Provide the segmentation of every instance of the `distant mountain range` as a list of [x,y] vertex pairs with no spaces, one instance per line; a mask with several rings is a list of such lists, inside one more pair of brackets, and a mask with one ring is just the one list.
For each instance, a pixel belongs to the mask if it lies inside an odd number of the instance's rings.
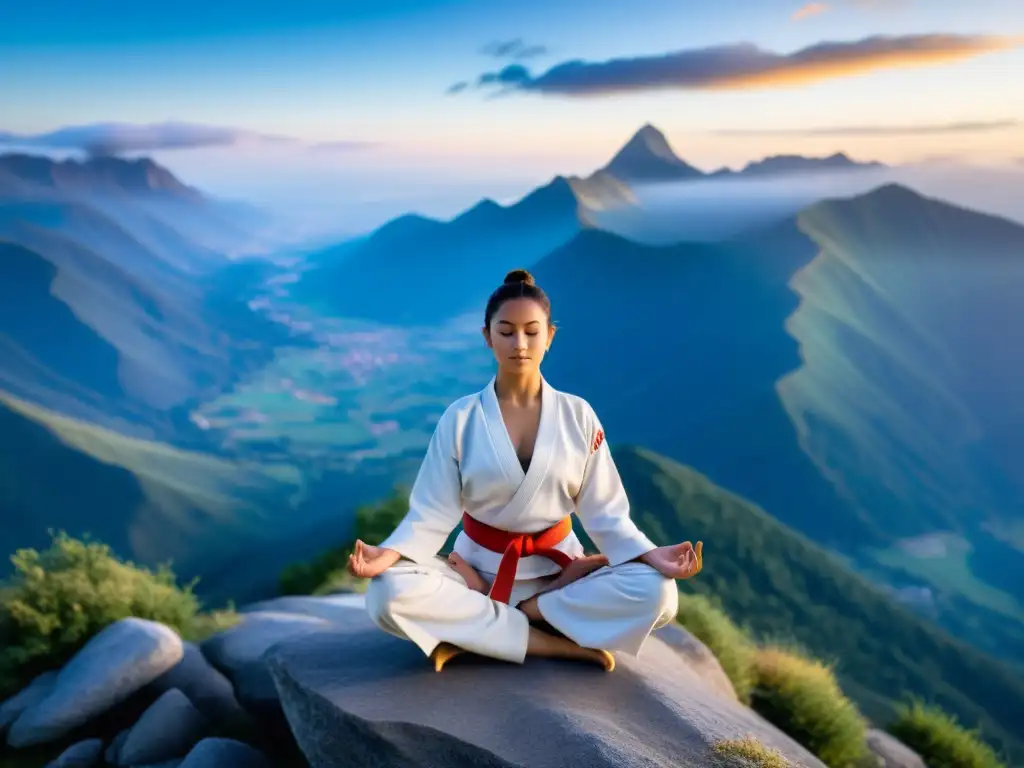
[[215,245],[237,246],[244,241],[245,218],[237,209],[207,198],[150,160],[103,158],[78,161],[9,154],[0,156],[0,255],[0,390],[58,412],[148,436],[177,434],[186,416],[174,410],[219,389],[273,353],[264,344],[288,338],[285,330],[249,310],[235,291],[239,270]]
[[[617,211],[627,210],[626,218],[633,217],[638,202],[634,186],[647,183],[720,178],[728,176],[765,178],[775,174],[884,167],[877,163],[857,163],[841,154],[822,159],[783,155],[752,163],[740,171],[720,170],[706,174],[677,157],[662,132],[648,124],[641,128],[604,167],[585,177],[558,176],[507,207],[486,198],[447,222],[410,213],[394,219],[342,250],[332,247],[307,270],[294,295],[350,317],[377,322],[427,325],[479,305],[494,287],[495,275],[538,259],[586,229],[606,229]],[[731,217],[742,222],[746,213],[740,210]],[[632,226],[642,228],[648,224],[642,219]],[[438,266],[442,265],[444,278],[439,280]]]
[[664,134],[654,126],[646,124],[634,134],[612,159],[599,173],[606,173],[625,183],[643,183],[672,182],[710,178],[763,176],[791,173],[803,173],[822,170],[845,170],[881,168],[886,166],[874,161],[857,163],[842,152],[820,158],[797,155],[777,155],[749,163],[740,170],[723,168],[707,173],[689,164],[677,156]]

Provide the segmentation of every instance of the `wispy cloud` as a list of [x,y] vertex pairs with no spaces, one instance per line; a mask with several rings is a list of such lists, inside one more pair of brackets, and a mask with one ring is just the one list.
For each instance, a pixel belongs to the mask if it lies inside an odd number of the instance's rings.
[[725,129],[713,131],[715,135],[728,136],[888,136],[982,132],[1021,126],[1021,121],[1013,119],[982,121],[965,121],[941,123],[901,125],[857,125],[778,129]]
[[621,93],[672,89],[679,90],[750,89],[793,86],[885,69],[933,65],[971,58],[982,54],[1022,46],[1024,39],[1016,37],[946,34],[926,34],[901,36],[874,36],[851,42],[826,41],[786,54],[767,51],[749,42],[594,62],[575,60],[563,62],[534,77],[522,64],[512,64],[499,71],[483,73],[476,81],[477,86],[499,86],[503,94],[517,91],[564,96],[600,96]]
[[832,2],[806,2],[791,15],[791,20],[799,21],[816,16],[835,9],[840,6],[848,6],[863,10],[874,11],[880,11],[891,10],[908,5],[912,0],[832,0]]
[[37,147],[51,149],[76,149],[95,156],[118,155],[135,152],[149,152],[163,150],[235,146],[249,144],[290,144],[298,146],[306,145],[314,149],[353,149],[368,146],[361,142],[324,142],[309,144],[295,137],[269,134],[235,128],[183,122],[169,122],[149,124],[138,124],[108,122],[64,127],[49,132],[34,134],[17,134],[0,131],[0,144]]
[[543,45],[525,43],[520,37],[511,40],[499,41],[493,41],[481,49],[482,54],[496,58],[503,59],[525,60],[542,56],[548,53],[548,48]]
[[791,19],[795,21],[799,21],[808,18],[821,14],[829,10],[830,6],[823,2],[808,2],[792,14]]

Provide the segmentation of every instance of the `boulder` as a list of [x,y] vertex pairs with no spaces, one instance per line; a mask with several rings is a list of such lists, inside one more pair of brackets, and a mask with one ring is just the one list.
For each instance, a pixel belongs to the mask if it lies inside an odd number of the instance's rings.
[[156,764],[170,760],[184,758],[189,751],[209,730],[209,722],[181,691],[172,688],[166,692],[149,707],[130,730],[117,755],[117,764],[125,766],[136,766]]
[[639,659],[617,654],[617,667],[611,674],[587,663],[529,658],[522,666],[469,655],[457,657],[438,675],[417,646],[380,631],[366,619],[343,630],[329,627],[281,642],[269,650],[264,659],[279,693],[281,704],[298,744],[312,768],[342,765],[417,768],[471,765],[482,767],[586,765],[590,768],[653,768],[712,764],[715,741],[753,736],[768,747],[778,749],[794,767],[824,768],[808,751],[739,703],[714,692],[680,655],[655,636],[648,640]]
[[0,736],[4,733],[7,727],[21,715],[24,710],[37,703],[49,695],[57,678],[57,670],[51,670],[38,675],[27,687],[4,702],[0,707]]
[[[329,620],[309,613],[249,610],[238,624],[211,637],[201,645],[202,654],[230,679],[238,699],[247,710],[265,718],[273,718],[279,710],[277,691],[262,660],[263,653],[276,643],[333,626]],[[365,615],[365,611],[348,610],[345,616]],[[294,606],[308,603],[293,601]],[[312,602],[320,598],[308,598]]]
[[[224,738],[206,738],[199,742],[189,753],[185,760],[179,764],[178,768],[223,768],[227,766],[234,768],[272,768],[270,761],[259,751],[244,743]],[[348,765],[346,762],[337,765]]]
[[104,754],[104,758],[107,763],[111,765],[119,765],[118,757],[120,750],[130,734],[130,728],[125,728],[117,734],[107,747]]
[[128,698],[179,662],[184,654],[181,639],[173,630],[159,623],[131,617],[115,622],[94,636],[59,672],[48,694],[25,709],[10,726],[7,740],[10,747],[19,748],[56,741]]
[[177,689],[186,695],[195,707],[214,723],[243,723],[248,717],[238,701],[231,682],[207,660],[197,645],[186,641],[182,659],[179,663],[155,680],[149,686],[154,696],[159,696],[172,689]]
[[919,755],[890,734],[884,731],[876,729],[870,729],[867,734],[867,744],[870,751],[879,758],[881,768],[927,768],[926,764]]
[[101,739],[93,738],[78,742],[70,746],[53,761],[48,764],[46,768],[92,768],[100,764],[100,759],[103,752],[103,743]]

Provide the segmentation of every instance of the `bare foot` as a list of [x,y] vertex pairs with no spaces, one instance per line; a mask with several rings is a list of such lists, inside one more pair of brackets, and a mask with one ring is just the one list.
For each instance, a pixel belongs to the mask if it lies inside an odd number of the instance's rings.
[[596,652],[600,658],[598,660],[607,672],[613,671],[615,667],[615,658],[609,651],[598,649]]
[[449,643],[442,642],[435,648],[430,657],[434,664],[436,672],[440,672],[448,661],[455,657],[464,653],[464,650]]
[[469,565],[461,555],[453,552],[448,557],[448,564],[454,570],[466,581],[468,587],[472,590],[487,594],[489,590],[489,585],[479,574],[476,570]]
[[550,583],[545,591],[551,591],[562,588],[575,581],[602,567],[608,565],[608,558],[604,555],[598,554],[585,556],[575,559],[559,573],[555,580]]

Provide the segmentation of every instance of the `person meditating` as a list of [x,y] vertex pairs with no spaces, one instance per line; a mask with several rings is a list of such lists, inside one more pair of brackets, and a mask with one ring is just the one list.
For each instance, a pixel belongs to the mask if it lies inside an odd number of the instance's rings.
[[[451,658],[466,652],[521,664],[527,655],[592,661],[611,671],[615,666],[614,651],[636,656],[651,631],[675,619],[678,608],[677,580],[694,576],[702,567],[702,542],[658,547],[631,521],[628,501],[596,413],[583,398],[554,389],[541,374],[540,365],[555,336],[549,300],[526,270],[513,270],[491,296],[485,310],[483,335],[497,362],[497,373],[482,391],[459,398],[446,409],[435,428],[409,498],[409,511],[393,532],[377,546],[357,540],[347,566],[355,577],[369,578],[365,603],[372,620],[384,631],[415,643],[440,671]],[[571,525],[574,511],[601,554],[587,556]],[[460,521],[463,526],[447,561],[437,554]]]

